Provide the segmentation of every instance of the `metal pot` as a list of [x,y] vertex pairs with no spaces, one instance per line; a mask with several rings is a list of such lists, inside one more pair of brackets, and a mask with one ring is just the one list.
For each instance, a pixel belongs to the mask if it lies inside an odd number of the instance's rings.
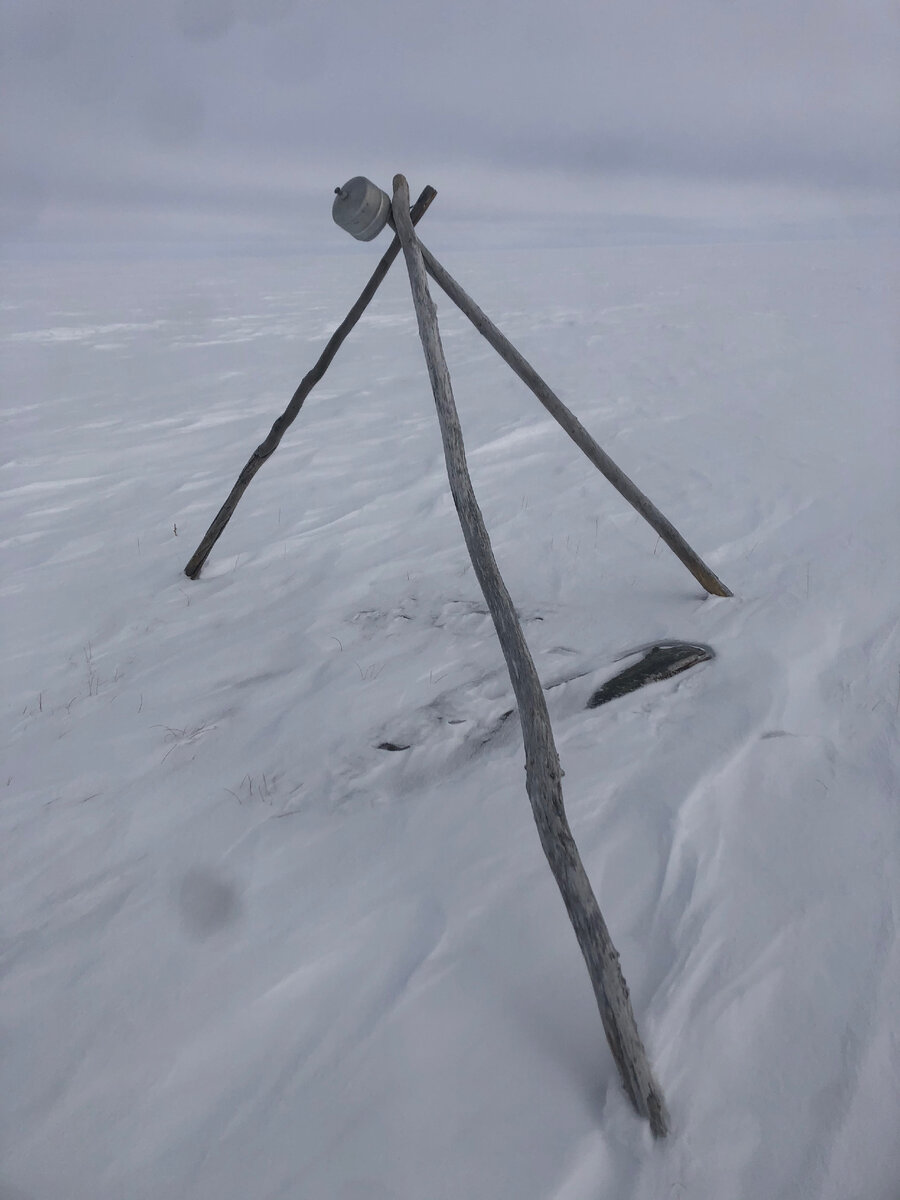
[[387,224],[391,211],[391,201],[388,195],[365,177],[359,176],[350,179],[342,188],[337,188],[332,210],[333,219],[338,225],[359,240],[366,241],[374,239]]

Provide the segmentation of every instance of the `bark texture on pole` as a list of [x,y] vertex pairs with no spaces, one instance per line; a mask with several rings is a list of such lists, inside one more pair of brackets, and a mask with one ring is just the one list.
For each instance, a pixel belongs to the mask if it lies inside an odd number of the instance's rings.
[[605,452],[569,409],[558,397],[521,354],[423,244],[419,243],[426,269],[446,294],[472,322],[482,335],[534,394],[596,467],[626,500],[641,514],[709,594],[731,598],[732,593],[689,545],[671,523]]
[[663,1096],[653,1076],[637,1027],[616,953],[567,822],[561,784],[561,770],[542,687],[509,594],[498,569],[468,471],[461,430],[421,251],[408,214],[409,193],[404,176],[394,177],[393,216],[407,264],[418,324],[440,424],[450,487],[474,569],[492,616],[516,696],[525,749],[526,786],[543,848],[558,885],[587,966],[606,1035],[625,1088],[637,1112],[648,1119],[654,1134],[659,1138],[667,1132],[667,1116]]
[[[340,346],[361,317],[400,251],[400,240],[395,236],[359,297],[329,340],[313,368],[305,375],[284,412],[278,417],[264,441],[258,446],[245,465],[232,489],[184,570],[185,575],[192,579],[197,578],[212,549],[226,527],[240,500],[258,470],[277,448],[284,434],[297,416],[306,398],[325,373]],[[417,223],[438,193],[430,186],[424,189],[411,212],[411,222]]]

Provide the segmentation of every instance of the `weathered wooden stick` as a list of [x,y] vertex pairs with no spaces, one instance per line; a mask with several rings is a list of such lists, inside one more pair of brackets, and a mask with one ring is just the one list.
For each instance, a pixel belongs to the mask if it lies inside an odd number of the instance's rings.
[[534,394],[596,467],[632,506],[641,514],[708,593],[729,598],[733,594],[702,560],[667,519],[605,452],[574,415],[498,328],[427,249],[419,242],[426,269],[447,295],[473,323],[477,329]]
[[[400,240],[395,236],[357,300],[329,340],[313,368],[305,375],[284,412],[278,417],[264,441],[257,447],[242,470],[228,497],[220,509],[184,570],[189,578],[196,579],[216,542],[223,532],[243,494],[262,465],[276,450],[285,432],[297,416],[307,396],[322,378],[340,346],[361,317],[400,251]],[[429,186],[424,189],[411,212],[411,220],[417,224],[438,193]]]
[[440,424],[450,487],[472,563],[495,624],[516,697],[525,748],[527,790],[543,848],[563,898],[589,972],[606,1035],[627,1093],[638,1113],[647,1118],[656,1137],[666,1135],[667,1115],[661,1091],[653,1076],[637,1027],[619,961],[565,816],[561,779],[561,770],[542,687],[509,594],[497,566],[467,468],[461,430],[421,251],[408,214],[408,185],[402,174],[394,177],[393,216],[407,264],[418,324]]

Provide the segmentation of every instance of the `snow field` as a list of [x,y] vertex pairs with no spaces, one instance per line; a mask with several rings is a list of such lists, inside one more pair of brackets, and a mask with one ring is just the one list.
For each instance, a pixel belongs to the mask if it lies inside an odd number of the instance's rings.
[[[737,595],[709,599],[447,302],[436,297],[477,495],[544,683],[564,768],[568,815],[622,961],[641,1031],[673,1116],[673,1135],[657,1146],[622,1095],[580,956],[532,827],[510,683],[458,529],[404,273],[395,269],[273,458],[256,477],[196,584],[180,572],[238,473],[374,266],[374,252],[281,260],[10,265],[2,310],[5,436],[2,454],[4,687],[1,1019],[5,1044],[0,1184],[15,1200],[234,1199],[397,1200],[762,1197],[893,1200],[900,1189],[897,935],[900,664],[894,246],[886,242],[816,242],[514,251],[440,258]],[[625,650],[668,636],[710,643],[717,659],[591,712],[583,707]]]

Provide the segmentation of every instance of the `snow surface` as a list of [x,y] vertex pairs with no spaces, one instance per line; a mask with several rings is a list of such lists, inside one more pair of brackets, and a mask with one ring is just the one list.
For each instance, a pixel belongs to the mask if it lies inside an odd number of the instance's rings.
[[[573,828],[622,961],[640,1027],[674,1119],[671,1137],[658,1145],[629,1107],[616,1076],[583,964],[531,822],[509,680],[457,526],[405,277],[397,267],[276,454],[258,475],[196,584],[180,573],[239,471],[375,265],[372,246],[320,258],[10,263],[3,292],[2,590],[5,682],[2,787],[2,1200],[591,1200],[610,1198],[894,1200],[900,1195],[900,957],[897,934],[900,833],[900,591],[895,244],[887,239],[443,253],[435,251],[737,595],[709,599],[445,299],[437,299],[475,486],[548,694]],[[660,637],[712,644],[716,660],[589,712],[584,704],[622,653]]]

